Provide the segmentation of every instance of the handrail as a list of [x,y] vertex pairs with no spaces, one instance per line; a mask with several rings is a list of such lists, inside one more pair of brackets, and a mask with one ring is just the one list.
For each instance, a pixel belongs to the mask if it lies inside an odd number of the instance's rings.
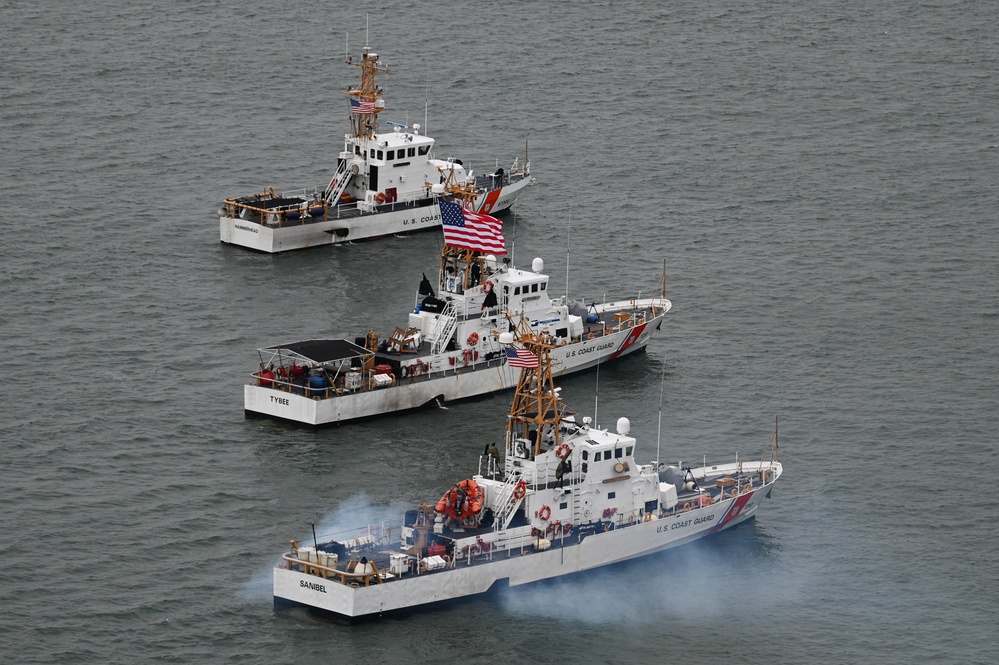
[[287,553],[282,555],[282,559],[287,563],[287,570],[294,570],[294,565],[301,565],[307,574],[313,574],[312,569],[321,570],[325,574],[319,575],[325,579],[329,579],[328,574],[333,574],[334,578],[339,578],[340,583],[348,586],[352,583],[347,580],[359,581],[364,580],[364,586],[370,586],[372,578],[379,584],[385,582],[382,575],[373,562],[367,562],[374,568],[373,572],[360,574],[343,571],[316,563],[299,559],[292,553]]

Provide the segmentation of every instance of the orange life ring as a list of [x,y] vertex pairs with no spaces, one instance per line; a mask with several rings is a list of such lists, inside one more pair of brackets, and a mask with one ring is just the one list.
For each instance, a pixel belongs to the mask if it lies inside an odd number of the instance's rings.
[[524,480],[520,480],[513,491],[513,496],[514,500],[518,500],[523,499],[526,494],[526,483]]
[[561,443],[556,450],[556,456],[563,460],[571,453],[571,447],[565,443]]
[[684,512],[687,512],[691,510],[691,504],[692,503],[688,502],[684,504],[683,508]]
[[378,192],[375,197],[376,202],[380,204],[381,204],[385,203],[386,197],[384,193],[382,192]]
[[472,332],[467,339],[468,346],[476,346],[479,341],[479,337],[476,332]]
[[548,521],[551,516],[551,510],[549,506],[545,505],[537,512],[537,517],[543,521]]

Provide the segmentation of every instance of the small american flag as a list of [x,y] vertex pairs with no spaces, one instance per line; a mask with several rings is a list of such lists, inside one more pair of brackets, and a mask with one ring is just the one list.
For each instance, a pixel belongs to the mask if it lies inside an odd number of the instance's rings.
[[351,114],[369,114],[374,112],[375,104],[374,100],[360,100],[350,99],[351,109]]
[[516,368],[534,368],[539,366],[539,358],[533,353],[526,349],[515,349],[509,346],[506,350],[508,358],[508,366]]

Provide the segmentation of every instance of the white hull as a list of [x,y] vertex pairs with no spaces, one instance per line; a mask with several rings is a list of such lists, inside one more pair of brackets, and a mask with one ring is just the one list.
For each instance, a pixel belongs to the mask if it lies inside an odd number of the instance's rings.
[[[361,240],[438,228],[442,225],[439,210],[436,204],[413,208],[400,205],[396,210],[383,210],[338,218],[338,207],[331,207],[326,221],[284,222],[281,226],[262,224],[238,217],[219,216],[221,242],[267,253],[276,253],[328,245],[339,245]],[[484,193],[476,200],[475,208],[483,213],[494,214],[511,207],[526,186],[532,182],[532,178],[527,177],[496,190]]]
[[[519,370],[509,367],[504,359],[474,363],[456,370],[441,357],[430,363],[440,370],[417,378],[403,379],[393,386],[371,391],[350,393],[323,399],[316,399],[252,383],[244,386],[244,408],[245,412],[313,425],[324,425],[421,407],[436,400],[449,402],[508,389],[517,384]],[[571,343],[553,350],[552,356],[556,363],[555,375],[562,376],[584,370],[645,348],[668,310],[667,306],[660,314],[635,327],[610,333],[602,337]],[[602,312],[612,312],[650,305],[653,300],[615,302],[597,307]]]
[[[754,516],[780,474],[779,464],[771,481],[750,493],[685,512],[681,509],[658,519],[621,526],[613,530],[585,535],[580,542],[575,533],[563,539],[560,546],[541,552],[518,553],[514,551],[498,552],[492,557],[481,555],[472,561],[464,560],[445,570],[393,579],[385,583],[354,588],[333,578],[327,579],[295,570],[295,566],[274,568],[273,580],[275,601],[302,605],[351,618],[373,615],[487,592],[498,582],[512,587],[564,576],[656,553],[690,542],[740,523]],[[285,558],[286,563],[293,563],[295,559]]]

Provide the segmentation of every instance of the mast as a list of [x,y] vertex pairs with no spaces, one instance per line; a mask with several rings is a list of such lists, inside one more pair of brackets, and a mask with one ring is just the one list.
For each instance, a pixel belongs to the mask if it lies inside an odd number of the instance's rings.
[[443,183],[444,191],[452,201],[461,205],[463,209],[474,212],[476,212],[476,201],[481,192],[479,188],[472,182],[467,181],[459,183],[453,163],[450,168],[442,167],[438,167],[444,181]]
[[507,447],[508,459],[510,459],[511,445],[518,439],[526,440],[533,451],[532,458],[542,452],[541,443],[546,439],[552,447],[561,444],[561,433],[559,425],[563,416],[575,413],[562,403],[553,382],[551,352],[554,348],[552,340],[532,330],[523,317],[518,324],[514,339],[522,349],[536,358],[536,364],[528,359],[533,366],[522,367],[508,419]]
[[346,92],[351,98],[351,127],[354,138],[371,139],[377,134],[377,114],[385,110],[384,101],[381,95],[382,90],[376,86],[375,79],[378,72],[389,72],[388,68],[381,65],[377,53],[370,53],[370,47],[365,45],[361,61],[354,61],[349,55],[345,63],[357,66],[361,76],[361,81],[359,86]]
[[442,249],[440,262],[439,283],[444,286],[448,273],[457,280],[462,292],[477,285],[483,281],[486,273],[485,254],[478,251],[455,247],[445,244]]

